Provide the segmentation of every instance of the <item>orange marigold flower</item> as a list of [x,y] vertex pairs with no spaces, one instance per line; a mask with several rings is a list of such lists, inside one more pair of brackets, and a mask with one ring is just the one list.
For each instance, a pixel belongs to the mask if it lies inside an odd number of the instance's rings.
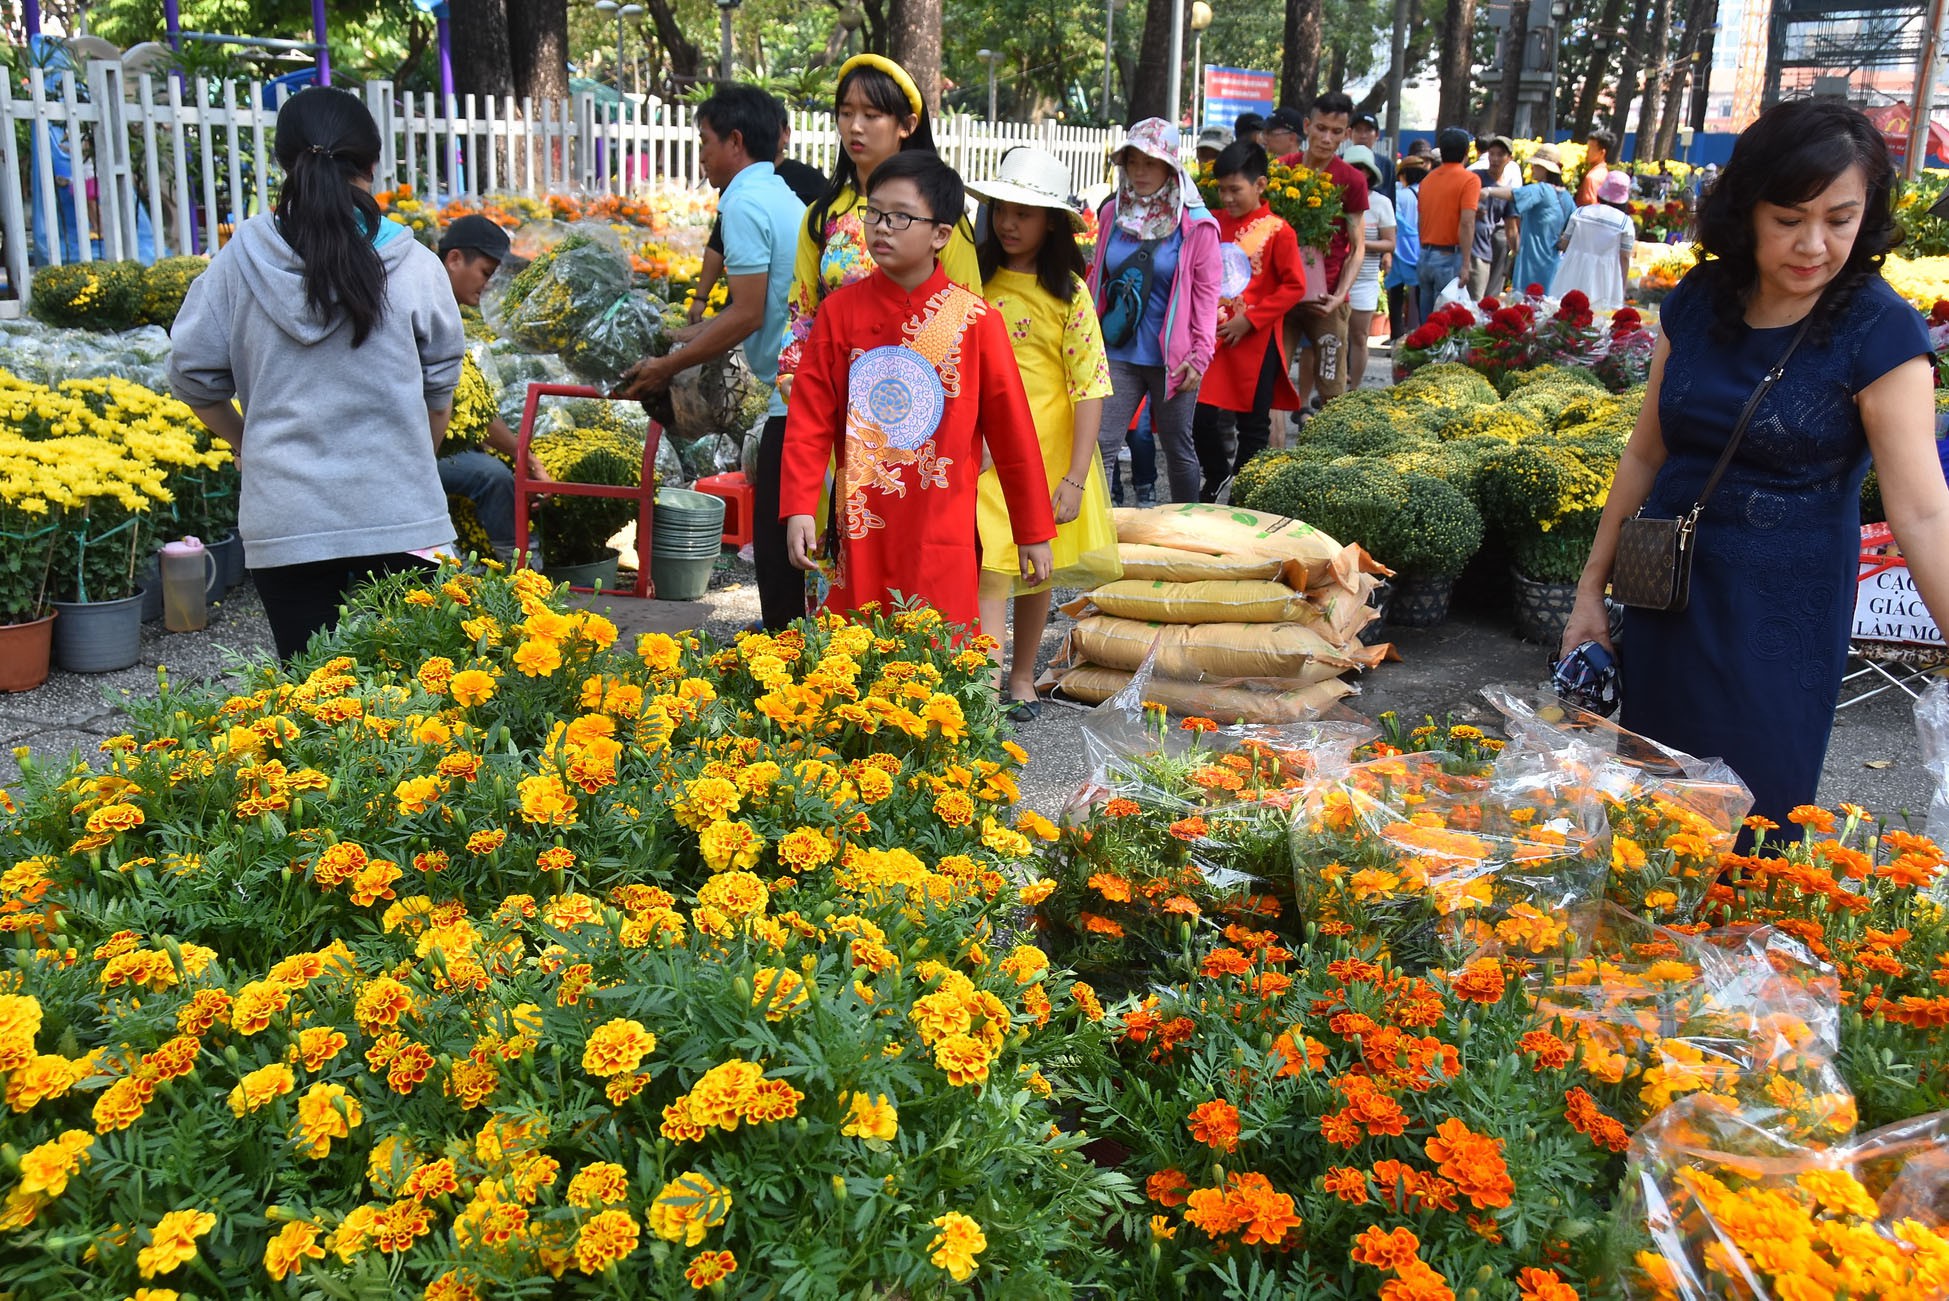
[[1525,1267],[1519,1271],[1516,1279],[1522,1301],[1579,1301],[1579,1295],[1575,1288],[1564,1282],[1555,1271],[1533,1267]]
[[1417,1259],[1400,1265],[1396,1278],[1382,1285],[1379,1301],[1455,1301],[1454,1294],[1442,1274]]
[[1800,805],[1791,810],[1788,816],[1789,821],[1822,835],[1832,835],[1836,829],[1837,823],[1832,813],[1815,805]]
[[1086,932],[1103,935],[1113,938],[1122,938],[1126,933],[1124,927],[1115,920],[1085,911],[1078,914],[1079,918]]
[[695,1291],[710,1287],[736,1271],[737,1261],[733,1253],[727,1250],[703,1251],[691,1260],[683,1274]]
[[1417,1258],[1420,1245],[1418,1237],[1407,1227],[1398,1227],[1390,1232],[1371,1225],[1357,1236],[1350,1254],[1352,1261],[1385,1271],[1394,1270],[1409,1261]]
[[1508,1206],[1513,1196],[1514,1185],[1502,1156],[1503,1140],[1472,1132],[1459,1118],[1451,1118],[1438,1125],[1436,1136],[1427,1140],[1424,1146],[1428,1157],[1437,1163],[1442,1176],[1452,1181],[1477,1209]]
[[1188,1177],[1182,1172],[1174,1168],[1166,1168],[1149,1176],[1146,1182],[1146,1193],[1149,1198],[1168,1208],[1184,1204],[1190,1184]]
[[1187,1125],[1194,1139],[1216,1149],[1229,1153],[1237,1151],[1240,1134],[1239,1111],[1223,1099],[1214,1099],[1200,1104],[1190,1112]]
[[1369,1201],[1367,1173],[1357,1168],[1336,1166],[1329,1169],[1323,1179],[1323,1189],[1342,1201],[1354,1204],[1365,1204]]
[[1099,872],[1092,875],[1087,882],[1088,886],[1107,900],[1113,902],[1126,903],[1131,901],[1132,896],[1130,882],[1120,875],[1106,872]]
[[1205,819],[1199,815],[1192,815],[1172,822],[1168,828],[1169,834],[1180,840],[1188,842],[1197,840],[1207,835],[1209,828]]

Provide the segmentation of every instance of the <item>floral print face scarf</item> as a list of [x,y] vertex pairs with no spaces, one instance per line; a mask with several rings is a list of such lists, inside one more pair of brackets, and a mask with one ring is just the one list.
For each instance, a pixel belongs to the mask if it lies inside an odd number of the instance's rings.
[[1166,238],[1177,228],[1180,218],[1180,175],[1173,175],[1151,196],[1139,196],[1126,175],[1120,180],[1115,221],[1117,228],[1138,241]]

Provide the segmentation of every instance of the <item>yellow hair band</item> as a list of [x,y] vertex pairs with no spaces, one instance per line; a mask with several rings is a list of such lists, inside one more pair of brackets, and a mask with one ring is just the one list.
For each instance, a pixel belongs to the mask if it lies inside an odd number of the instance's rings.
[[869,67],[882,72],[892,78],[905,95],[915,116],[920,116],[925,112],[924,101],[916,84],[904,68],[889,58],[874,53],[862,53],[847,60],[839,69],[839,80],[842,84],[847,75],[856,68]]

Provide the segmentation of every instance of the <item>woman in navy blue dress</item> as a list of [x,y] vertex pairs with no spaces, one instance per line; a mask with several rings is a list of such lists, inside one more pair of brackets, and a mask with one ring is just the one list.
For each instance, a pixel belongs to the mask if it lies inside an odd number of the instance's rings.
[[1878,129],[1846,105],[1803,100],[1778,104],[1741,135],[1726,169],[1700,206],[1697,242],[1709,256],[1666,299],[1647,398],[1621,461],[1564,641],[1565,651],[1589,639],[1609,645],[1603,602],[1622,521],[1640,510],[1669,519],[1689,512],[1729,439],[1739,411],[1811,312],[1814,322],[1780,380],[1757,409],[1734,460],[1699,520],[1688,607],[1680,613],[1628,609],[1619,655],[1624,727],[1691,754],[1725,759],[1755,794],[1754,813],[1783,824],[1790,809],[1815,800],[1846,659],[1859,549],[1859,489],[1871,458],[1879,468],[1888,516],[1926,604],[1949,615],[1949,492],[1934,449],[1933,365],[1924,321],[1878,274],[1884,254],[1902,238],[1892,214],[1894,172]]

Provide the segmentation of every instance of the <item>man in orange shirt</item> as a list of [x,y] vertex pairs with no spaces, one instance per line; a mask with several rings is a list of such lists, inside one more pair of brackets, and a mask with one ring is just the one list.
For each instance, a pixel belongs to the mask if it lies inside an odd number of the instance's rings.
[[1586,144],[1586,168],[1576,194],[1576,206],[1590,206],[1598,202],[1598,190],[1608,173],[1608,157],[1616,148],[1616,137],[1610,131],[1601,129],[1591,132]]
[[1419,229],[1421,252],[1417,271],[1423,319],[1435,310],[1437,297],[1452,279],[1467,285],[1471,267],[1476,212],[1480,202],[1481,178],[1465,166],[1472,141],[1468,131],[1452,127],[1440,131],[1437,142],[1443,164],[1423,180],[1419,194]]

